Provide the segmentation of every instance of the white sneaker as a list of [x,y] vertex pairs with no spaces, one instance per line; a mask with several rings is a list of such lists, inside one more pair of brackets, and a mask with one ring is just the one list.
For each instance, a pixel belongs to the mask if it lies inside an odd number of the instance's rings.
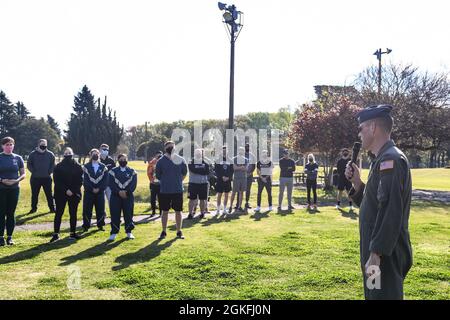
[[127,233],[127,238],[131,240],[136,238],[134,236],[132,233],[131,233]]
[[271,211],[273,211],[273,207],[271,206],[269,206],[268,210]]
[[336,205],[335,208],[337,209],[341,209],[340,205]]
[[118,234],[111,234],[108,240],[110,241],[114,241],[116,239],[117,235]]
[[353,211],[354,209],[353,205],[352,204],[349,208],[350,211]]
[[228,210],[225,208],[224,207],[223,213],[224,215],[228,214]]
[[260,206],[258,206],[255,208],[255,212],[260,212],[261,210]]
[[217,209],[216,211],[216,215],[220,215],[220,209]]

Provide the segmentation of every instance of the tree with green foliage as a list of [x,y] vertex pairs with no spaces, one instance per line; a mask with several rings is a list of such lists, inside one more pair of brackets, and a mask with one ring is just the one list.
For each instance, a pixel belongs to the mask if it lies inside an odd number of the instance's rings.
[[15,141],[16,141],[15,152],[22,155],[28,155],[32,150],[36,148],[39,139],[43,138],[47,140],[48,144],[48,149],[56,153],[59,151],[59,146],[60,138],[53,128],[42,118],[40,119],[30,118],[23,121],[14,129],[13,134]]
[[68,128],[65,132],[66,134],[65,138],[67,145],[72,147],[77,154],[83,157],[83,161],[90,150],[95,147],[99,147],[103,143],[109,144],[111,154],[115,152],[123,133],[123,129],[117,121],[115,111],[112,116],[112,110],[107,107],[107,101],[106,96],[102,106],[100,99],[96,99],[85,84],[78,94],[74,98],[74,102],[73,111],[68,122]]

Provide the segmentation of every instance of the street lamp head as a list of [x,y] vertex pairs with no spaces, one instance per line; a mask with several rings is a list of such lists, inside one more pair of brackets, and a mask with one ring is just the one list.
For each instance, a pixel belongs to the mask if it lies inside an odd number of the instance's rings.
[[218,6],[221,11],[226,9],[226,4],[224,3],[218,2]]
[[229,23],[233,21],[234,19],[232,13],[231,13],[228,11],[226,11],[223,15],[224,21],[227,23]]
[[392,49],[387,48],[387,54],[390,54],[392,51]]

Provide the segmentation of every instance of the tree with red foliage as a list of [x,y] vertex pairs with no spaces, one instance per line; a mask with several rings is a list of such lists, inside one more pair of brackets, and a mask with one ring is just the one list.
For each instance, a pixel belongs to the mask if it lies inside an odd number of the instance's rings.
[[325,190],[330,190],[333,168],[338,158],[340,150],[345,147],[350,149],[355,141],[358,141],[358,123],[355,117],[360,108],[355,105],[349,97],[341,95],[331,96],[302,106],[301,111],[297,114],[297,118],[293,121],[288,138],[288,142],[291,148],[299,153],[305,154],[309,152],[317,153],[323,161],[325,181]]

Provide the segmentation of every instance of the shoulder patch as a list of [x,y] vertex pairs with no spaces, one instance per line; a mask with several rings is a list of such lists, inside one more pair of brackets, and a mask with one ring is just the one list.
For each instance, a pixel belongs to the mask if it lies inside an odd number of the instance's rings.
[[382,171],[392,169],[394,168],[394,160],[387,160],[380,163],[380,171]]

